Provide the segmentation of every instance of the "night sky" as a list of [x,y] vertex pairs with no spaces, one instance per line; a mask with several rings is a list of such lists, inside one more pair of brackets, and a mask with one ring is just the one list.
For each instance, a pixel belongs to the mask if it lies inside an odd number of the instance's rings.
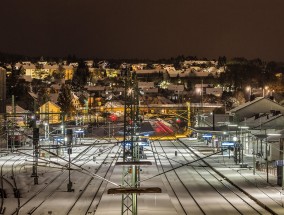
[[154,59],[174,57],[180,54],[212,59],[224,55],[229,58],[236,57],[244,57],[249,59],[258,58],[266,60],[284,61],[284,0],[278,0],[0,0],[0,52],[14,53],[35,56],[66,56],[71,53],[79,57],[102,58],[143,58]]

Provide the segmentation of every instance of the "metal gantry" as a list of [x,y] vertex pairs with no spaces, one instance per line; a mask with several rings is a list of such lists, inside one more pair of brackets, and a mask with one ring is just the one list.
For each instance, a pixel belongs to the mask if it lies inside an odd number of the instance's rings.
[[121,213],[122,215],[127,214],[137,215],[138,213],[137,194],[144,193],[161,193],[161,189],[157,187],[140,187],[140,165],[151,165],[151,162],[140,161],[140,148],[139,143],[141,122],[139,112],[139,93],[138,84],[136,78],[136,73],[131,71],[127,68],[122,71],[124,75],[125,85],[125,90],[124,97],[125,101],[124,114],[124,135],[122,145],[123,143],[123,162],[117,162],[116,165],[123,165],[122,183],[121,187],[117,188],[112,188],[108,190],[108,194],[122,194],[122,202]]
[[[125,78],[125,91],[124,95],[125,99],[124,118],[124,127],[123,150],[123,162],[139,162],[139,146],[136,140],[135,134],[138,133],[138,122],[137,122],[139,111],[139,99],[136,80],[135,74],[126,69],[124,72]],[[122,187],[133,187],[137,188],[139,186],[137,183],[139,176],[138,166],[134,165],[127,166],[123,165]],[[126,193],[122,195],[122,203],[121,214],[137,214],[137,193]]]

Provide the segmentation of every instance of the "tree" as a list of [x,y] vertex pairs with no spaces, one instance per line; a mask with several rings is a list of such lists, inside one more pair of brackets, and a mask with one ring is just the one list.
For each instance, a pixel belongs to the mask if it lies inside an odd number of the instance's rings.
[[38,105],[40,106],[44,104],[50,100],[50,95],[49,97],[48,91],[46,87],[43,87],[38,90],[38,95],[37,93],[38,97]]
[[22,97],[28,93],[29,87],[29,83],[24,80],[21,76],[21,70],[17,70],[13,67],[10,75],[8,75],[6,80],[7,92],[6,96],[9,98],[13,95],[14,95],[17,100],[22,98]]
[[225,110],[229,110],[237,106],[238,104],[238,102],[236,98],[234,97],[233,96],[232,92],[228,92],[224,91],[222,95],[222,101],[225,107]]
[[217,68],[219,68],[226,65],[227,60],[225,56],[219,56],[218,61]]
[[43,65],[42,64],[38,64],[38,63],[34,65],[36,66],[35,71],[36,76],[38,79],[42,79],[45,75],[46,77],[46,73],[44,69],[43,70]]
[[33,104],[34,100],[32,98],[29,94],[30,85],[29,82],[27,82],[22,78],[21,69],[18,70],[14,68],[16,67],[12,67],[11,73],[7,76],[6,82],[7,90],[6,94],[7,102],[11,101],[11,98],[13,94],[15,98],[15,102],[23,108],[28,110],[32,110],[33,108]]
[[61,108],[62,112],[63,112],[69,115],[75,110],[75,107],[73,106],[72,99],[71,87],[68,85],[62,84],[61,88],[60,89],[58,98],[57,103]]
[[76,91],[82,90],[87,83],[90,77],[90,72],[84,61],[81,60],[79,63],[77,68],[74,73],[72,80],[72,88],[75,92]]
[[65,71],[64,67],[60,64],[58,67],[58,69],[52,74],[54,78],[60,80],[64,78],[65,76]]

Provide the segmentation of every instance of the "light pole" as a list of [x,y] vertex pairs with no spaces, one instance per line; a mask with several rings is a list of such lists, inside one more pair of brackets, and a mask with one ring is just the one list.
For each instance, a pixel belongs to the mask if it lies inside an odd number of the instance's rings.
[[49,140],[49,132],[50,134],[49,130],[49,126],[48,122],[46,122],[44,123],[45,133],[45,140]]
[[267,86],[266,86],[262,88],[263,90],[263,97],[264,97],[266,93],[264,92],[267,91],[269,87]]
[[256,153],[255,144],[253,144],[253,175],[255,175],[256,169]]
[[[230,132],[233,131],[234,131],[234,130],[230,130],[230,127],[235,127],[235,132],[237,133],[237,129],[238,125],[234,124],[227,124],[228,134],[229,141],[231,141],[231,136]],[[237,165],[237,145],[236,143],[237,139],[237,135],[233,137],[233,140],[235,144],[234,145],[234,160]]]
[[251,98],[252,88],[249,86],[247,86],[246,89],[247,92],[249,92],[249,99],[248,99],[250,102]]
[[242,156],[241,155],[242,159],[241,157],[242,166],[244,166],[244,143],[242,129],[249,129],[249,127],[247,126],[240,126],[239,128],[241,129],[240,138],[241,144],[241,148],[242,152],[241,150]]
[[266,155],[266,171],[267,179],[267,183],[269,183],[269,177],[268,172],[269,168],[268,164],[269,166],[268,161],[268,145],[267,136],[266,138],[266,153],[265,151]]
[[282,143],[282,192],[284,192],[284,143]]
[[69,178],[67,186],[67,192],[72,192],[75,190],[73,189],[72,189],[71,172],[71,160],[72,148],[73,134],[73,130],[71,129],[67,129],[67,133],[66,135],[67,139],[68,155],[68,180]]
[[[264,134],[257,134],[253,135],[256,136],[259,140],[260,138],[261,144],[261,156],[263,156],[262,147],[263,138],[264,139],[266,139],[266,151],[265,149],[266,155],[266,165],[267,179],[267,183],[269,182],[268,171],[268,158],[267,151],[268,153],[267,146],[268,148],[267,143],[267,137],[268,135],[266,133],[266,129]],[[254,173],[255,175],[255,172]]]

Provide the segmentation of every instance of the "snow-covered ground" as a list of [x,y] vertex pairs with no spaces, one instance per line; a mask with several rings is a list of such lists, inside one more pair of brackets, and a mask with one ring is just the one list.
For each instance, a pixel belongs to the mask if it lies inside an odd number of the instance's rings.
[[[116,187],[122,183],[122,166],[116,166],[115,163],[122,160],[120,145],[101,140],[102,145],[88,146],[97,141],[89,139],[82,141],[85,145],[74,147],[71,156],[72,162],[70,176],[73,192],[67,192],[67,184],[69,183],[68,156],[66,149],[58,150],[58,157],[41,150],[38,166],[38,185],[34,185],[33,170],[33,163],[32,150],[28,148],[18,150],[5,156],[0,157],[0,163],[2,179],[0,184],[6,194],[5,198],[0,198],[3,214],[43,214],[83,214],[116,215],[121,213],[122,198],[120,194],[111,195],[106,193],[108,189]],[[144,151],[147,156],[147,160],[152,162],[152,166],[141,166],[140,176],[141,182],[141,187],[158,187],[162,188],[162,193],[138,195],[138,214],[167,214],[171,215],[180,214],[240,214],[239,210],[244,214],[270,214],[245,195],[227,182],[227,178],[277,214],[284,214],[284,198],[280,187],[275,185],[276,177],[270,176],[271,185],[265,183],[265,174],[258,172],[254,176],[251,169],[239,168],[229,157],[215,156],[204,159],[224,175],[224,178],[214,173],[210,173],[202,167],[202,163],[193,161],[196,157],[183,146],[176,141],[155,141],[152,146],[146,147]],[[20,193],[20,198],[15,198],[14,193],[16,187]],[[189,146],[193,143],[189,139],[182,139]],[[222,184],[225,184],[235,191],[232,192]],[[201,156],[205,156],[196,151]],[[255,209],[251,209],[251,204]],[[173,167],[177,170],[172,171]]]

